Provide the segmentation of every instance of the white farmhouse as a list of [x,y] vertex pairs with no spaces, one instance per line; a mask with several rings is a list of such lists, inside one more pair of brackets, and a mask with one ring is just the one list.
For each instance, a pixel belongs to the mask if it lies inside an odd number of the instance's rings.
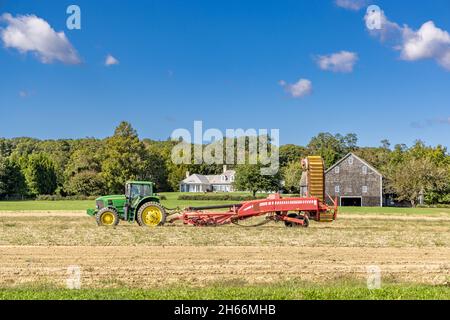
[[180,192],[234,192],[233,185],[235,177],[235,170],[228,170],[225,165],[222,174],[218,175],[207,175],[193,174],[191,175],[188,171],[186,174],[186,178],[180,182]]

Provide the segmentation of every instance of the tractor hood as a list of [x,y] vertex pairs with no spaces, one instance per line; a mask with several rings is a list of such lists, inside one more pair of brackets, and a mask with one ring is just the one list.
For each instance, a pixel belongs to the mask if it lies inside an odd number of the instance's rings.
[[103,196],[96,199],[96,201],[101,201],[106,202],[110,200],[114,201],[121,200],[125,201],[126,200],[126,196],[124,195],[106,195],[108,196]]
[[103,196],[96,199],[96,208],[97,210],[101,209],[105,207],[112,207],[119,211],[122,210],[126,202],[126,196],[124,195],[109,195],[107,196]]

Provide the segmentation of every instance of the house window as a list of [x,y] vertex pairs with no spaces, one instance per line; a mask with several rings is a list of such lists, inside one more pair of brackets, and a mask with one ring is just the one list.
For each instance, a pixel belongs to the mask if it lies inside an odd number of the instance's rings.
[[230,181],[233,182],[234,182],[235,178],[235,176],[233,175],[230,176]]
[[349,165],[353,165],[354,161],[353,157],[349,157],[348,161]]
[[221,175],[221,181],[224,182],[226,181],[226,176],[225,175]]
[[340,193],[340,186],[336,185],[338,186],[335,186],[335,193]]
[[368,170],[367,166],[363,166],[362,168],[362,172],[365,176],[368,172]]
[[364,193],[368,193],[368,187],[367,186],[363,186],[362,188],[362,192]]
[[335,173],[338,174],[340,173],[340,167],[338,166],[336,167],[335,168]]

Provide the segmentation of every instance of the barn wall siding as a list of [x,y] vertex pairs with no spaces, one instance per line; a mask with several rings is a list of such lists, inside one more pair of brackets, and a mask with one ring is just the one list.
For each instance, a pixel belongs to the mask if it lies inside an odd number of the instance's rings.
[[[326,191],[332,198],[339,197],[362,197],[362,206],[382,206],[382,200],[381,190],[382,186],[382,178],[379,173],[353,155],[348,155],[335,167],[326,172]],[[337,194],[335,187],[339,185],[339,191]],[[367,187],[367,190],[363,190],[363,187]],[[352,158],[353,162],[348,160]],[[338,167],[338,172],[335,168]]]
[[363,206],[372,207],[380,206],[381,205],[380,201],[380,197],[379,196],[377,197],[363,197],[363,201],[362,204]]

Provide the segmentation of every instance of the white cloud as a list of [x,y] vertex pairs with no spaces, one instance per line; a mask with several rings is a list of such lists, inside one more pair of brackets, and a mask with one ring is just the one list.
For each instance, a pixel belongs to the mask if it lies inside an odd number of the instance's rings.
[[286,81],[282,80],[278,83],[285,88],[286,92],[288,92],[292,97],[297,98],[301,98],[311,94],[313,89],[312,83],[310,80],[306,79],[300,79],[299,81],[293,84],[288,84]]
[[450,70],[450,34],[447,32],[435,26],[434,22],[430,21],[422,25],[418,31],[414,31],[406,27],[404,30],[404,42],[402,47],[401,56],[403,60],[414,61],[424,59],[434,59],[446,69]]
[[340,7],[351,10],[356,11],[357,11],[368,5],[368,0],[335,0],[335,4]]
[[57,32],[44,20],[34,15],[19,15],[15,17],[8,13],[6,13],[0,16],[0,21],[7,24],[6,28],[0,29],[0,36],[6,48],[13,48],[22,53],[33,52],[42,63],[51,63],[58,61],[68,64],[79,64],[81,61],[76,51],[67,38],[64,32]]
[[[407,61],[414,61],[426,59],[433,59],[441,66],[450,71],[450,33],[437,27],[432,20],[425,23],[416,31],[412,29],[407,25],[401,26],[394,22],[390,21],[382,11],[381,13],[381,29],[368,30],[371,34],[377,37],[382,41],[388,41],[392,44],[394,49],[400,51],[400,58]],[[369,12],[365,17],[366,22],[373,18]]]
[[112,55],[108,54],[105,60],[105,66],[109,66],[118,65],[120,63],[119,60],[118,60],[114,57]]
[[340,52],[329,55],[318,56],[316,60],[318,65],[320,69],[329,71],[347,73],[352,72],[355,65],[358,59],[357,53],[345,51]]

